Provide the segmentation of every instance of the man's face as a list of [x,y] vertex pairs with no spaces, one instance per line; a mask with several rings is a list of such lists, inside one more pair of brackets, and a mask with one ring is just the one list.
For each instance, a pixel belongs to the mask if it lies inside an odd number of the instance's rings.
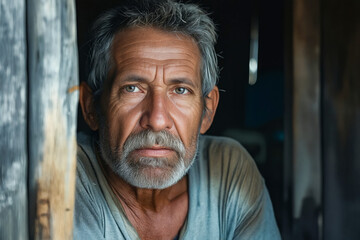
[[200,71],[201,59],[199,49],[189,36],[178,35],[151,28],[133,28],[119,33],[115,36],[112,49],[114,66],[111,72],[111,78],[106,82],[101,99],[101,116],[99,122],[100,146],[102,156],[106,163],[122,178],[132,185],[142,188],[165,188],[175,183],[182,178],[195,158],[199,131],[205,132],[209,126],[203,126],[202,114],[204,109],[202,96]]

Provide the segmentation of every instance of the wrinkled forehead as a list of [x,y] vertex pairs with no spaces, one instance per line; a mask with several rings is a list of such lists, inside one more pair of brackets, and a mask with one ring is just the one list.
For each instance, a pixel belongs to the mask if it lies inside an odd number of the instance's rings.
[[129,76],[138,76],[147,79],[151,79],[154,73],[158,71],[153,69],[162,69],[164,80],[177,79],[188,79],[201,91],[202,87],[201,72],[201,60],[200,51],[197,44],[193,38],[183,34],[163,31],[155,28],[143,27],[133,27],[119,32],[114,36],[111,47],[111,58],[108,75],[103,85],[103,90],[110,91],[116,82]]
[[199,49],[196,43],[192,37],[179,33],[166,32],[155,28],[146,27],[142,28],[138,27],[134,27],[121,31],[115,35],[112,45],[112,52],[114,60],[120,61],[127,57],[138,57],[161,61],[168,60],[181,60],[185,59],[189,60],[191,64],[198,66],[200,65],[201,58]]
[[[154,53],[158,53],[181,54],[187,54],[190,56],[187,56],[200,61],[200,52],[197,44],[195,40],[190,36],[186,35],[182,33],[164,31],[156,28],[148,27],[132,27],[121,31],[116,34],[113,40],[112,47],[113,53],[117,56],[122,55],[131,51],[137,51],[138,54]],[[167,57],[167,55],[162,55],[158,57]]]

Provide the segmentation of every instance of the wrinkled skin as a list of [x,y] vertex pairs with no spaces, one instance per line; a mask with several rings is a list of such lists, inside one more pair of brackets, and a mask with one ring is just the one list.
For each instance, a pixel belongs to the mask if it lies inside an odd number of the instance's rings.
[[[121,202],[130,221],[141,236],[146,235],[148,239],[167,239],[175,236],[185,220],[187,212],[187,178],[183,177],[173,185],[164,189],[145,189],[134,186],[125,181],[122,177],[110,170],[112,161],[119,160],[124,145],[129,136],[147,130],[155,132],[166,131],[181,141],[185,149],[184,159],[188,162],[194,158],[199,133],[205,133],[211,125],[216,110],[219,94],[216,86],[204,100],[201,88],[201,76],[200,72],[201,58],[199,50],[196,44],[190,37],[179,34],[170,33],[151,28],[133,28],[121,32],[116,35],[112,49],[114,65],[109,78],[105,83],[101,99],[101,119],[97,115],[93,104],[91,89],[83,82],[80,91],[80,101],[85,119],[92,130],[99,130],[101,139],[102,148],[101,155],[103,159],[110,167],[103,165],[109,182]],[[133,158],[156,158],[167,159],[171,162],[177,161],[179,155],[174,149],[155,144],[151,146],[133,150],[129,155]],[[148,165],[142,173],[152,177],[162,177],[170,168],[156,167]],[[208,109],[203,116],[204,102]],[[168,226],[164,228],[162,224]]]

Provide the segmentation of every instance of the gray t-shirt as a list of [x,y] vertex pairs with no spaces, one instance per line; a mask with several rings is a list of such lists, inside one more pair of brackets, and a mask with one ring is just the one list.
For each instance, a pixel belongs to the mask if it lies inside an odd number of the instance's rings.
[[[275,220],[270,199],[262,178],[254,162],[245,149],[237,142],[228,138],[204,136],[200,136],[198,156],[188,173],[189,207],[187,218],[179,235],[179,239],[199,240],[218,239],[249,239],[254,240],[267,239],[274,240],[281,239]],[[78,139],[76,194],[74,239],[84,240],[97,239],[139,239],[136,231],[127,218],[120,203],[116,198],[109,186],[93,152],[93,140],[89,135],[79,134]]]

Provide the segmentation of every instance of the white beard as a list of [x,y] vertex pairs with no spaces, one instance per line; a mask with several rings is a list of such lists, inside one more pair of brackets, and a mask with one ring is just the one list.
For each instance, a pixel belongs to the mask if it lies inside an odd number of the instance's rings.
[[[185,176],[196,158],[198,145],[198,135],[195,141],[196,146],[195,146],[193,151],[187,151],[181,140],[166,131],[154,132],[147,130],[129,136],[121,150],[119,148],[111,149],[108,139],[106,128],[102,127],[99,133],[100,135],[100,141],[99,143],[101,155],[107,165],[120,177],[131,185],[139,188],[156,189],[163,189],[173,185]],[[155,144],[172,149],[177,153],[175,157],[167,158],[141,157],[133,156],[132,152],[137,149],[141,148],[154,146]]]

